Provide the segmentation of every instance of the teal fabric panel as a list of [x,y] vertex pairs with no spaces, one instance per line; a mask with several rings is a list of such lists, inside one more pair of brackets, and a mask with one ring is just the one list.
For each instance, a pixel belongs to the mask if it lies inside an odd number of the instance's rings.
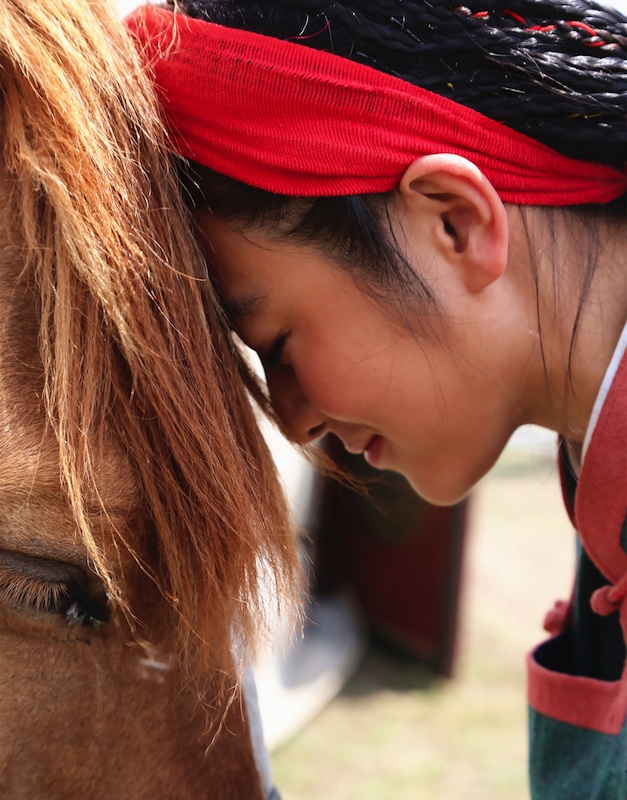
[[627,800],[627,724],[619,734],[614,736],[576,727],[553,719],[529,709],[530,787],[532,800]]

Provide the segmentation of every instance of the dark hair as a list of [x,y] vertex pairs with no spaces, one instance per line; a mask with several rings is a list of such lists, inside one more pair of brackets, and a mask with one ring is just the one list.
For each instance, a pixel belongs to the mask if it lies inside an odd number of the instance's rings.
[[[289,4],[278,0],[179,0],[178,8],[190,16],[299,43],[363,63],[450,98],[531,137],[567,156],[624,168],[627,98],[627,20],[616,10],[590,0],[512,0],[506,5],[480,0],[394,0],[290,0]],[[435,309],[435,295],[429,286],[415,278],[389,223],[390,194],[296,199],[255,189],[194,164],[184,179],[192,203],[207,203],[217,214],[306,243],[315,243],[383,297],[407,299],[408,295]],[[599,207],[573,207],[570,212],[577,217],[624,214],[624,199]]]
[[194,208],[210,208],[216,215],[279,238],[306,245],[313,245],[333,262],[348,272],[364,291],[387,305],[403,323],[409,325],[409,310],[415,301],[423,311],[428,307],[437,308],[435,294],[426,282],[417,278],[392,230],[389,211],[390,194],[353,195],[309,198],[296,198],[264,191],[219,174],[202,165],[186,162],[181,165],[180,173],[188,203]]

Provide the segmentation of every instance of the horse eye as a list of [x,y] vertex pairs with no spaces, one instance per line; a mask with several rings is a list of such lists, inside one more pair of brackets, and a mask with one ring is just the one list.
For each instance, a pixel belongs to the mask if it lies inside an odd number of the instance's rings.
[[85,576],[80,569],[73,565],[0,550],[0,601],[19,611],[26,611],[64,616],[71,625],[101,626],[107,623],[110,615],[106,600],[97,598],[90,593]]
[[91,599],[79,599],[70,597],[71,601],[65,610],[65,617],[70,625],[74,625],[78,624],[95,627],[102,627],[108,623],[110,615],[110,611],[106,604],[101,604],[97,603]]

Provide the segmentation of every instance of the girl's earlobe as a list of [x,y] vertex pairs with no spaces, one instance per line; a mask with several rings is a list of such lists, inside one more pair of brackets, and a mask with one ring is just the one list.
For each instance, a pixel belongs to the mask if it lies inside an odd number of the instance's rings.
[[399,189],[407,213],[421,216],[424,224],[424,214],[428,215],[428,226],[434,239],[433,244],[440,254],[462,270],[462,279],[467,289],[473,293],[480,292],[501,276],[507,267],[508,253],[508,218],[503,203],[491,184],[476,166],[463,157],[451,154],[439,154],[417,158],[408,168],[402,178]]

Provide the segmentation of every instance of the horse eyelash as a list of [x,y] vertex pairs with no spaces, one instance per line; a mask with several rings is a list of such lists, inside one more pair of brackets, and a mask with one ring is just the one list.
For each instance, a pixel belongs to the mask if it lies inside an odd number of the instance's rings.
[[28,576],[0,567],[0,601],[21,609],[30,609],[40,613],[58,614],[65,617],[69,625],[82,625],[97,628],[103,627],[108,623],[110,613],[106,604],[88,597],[73,582],[49,581],[32,576]]
[[70,597],[69,587],[65,584],[48,582],[36,578],[13,574],[0,574],[0,598],[12,605],[32,609],[39,612],[62,612],[64,604]]

